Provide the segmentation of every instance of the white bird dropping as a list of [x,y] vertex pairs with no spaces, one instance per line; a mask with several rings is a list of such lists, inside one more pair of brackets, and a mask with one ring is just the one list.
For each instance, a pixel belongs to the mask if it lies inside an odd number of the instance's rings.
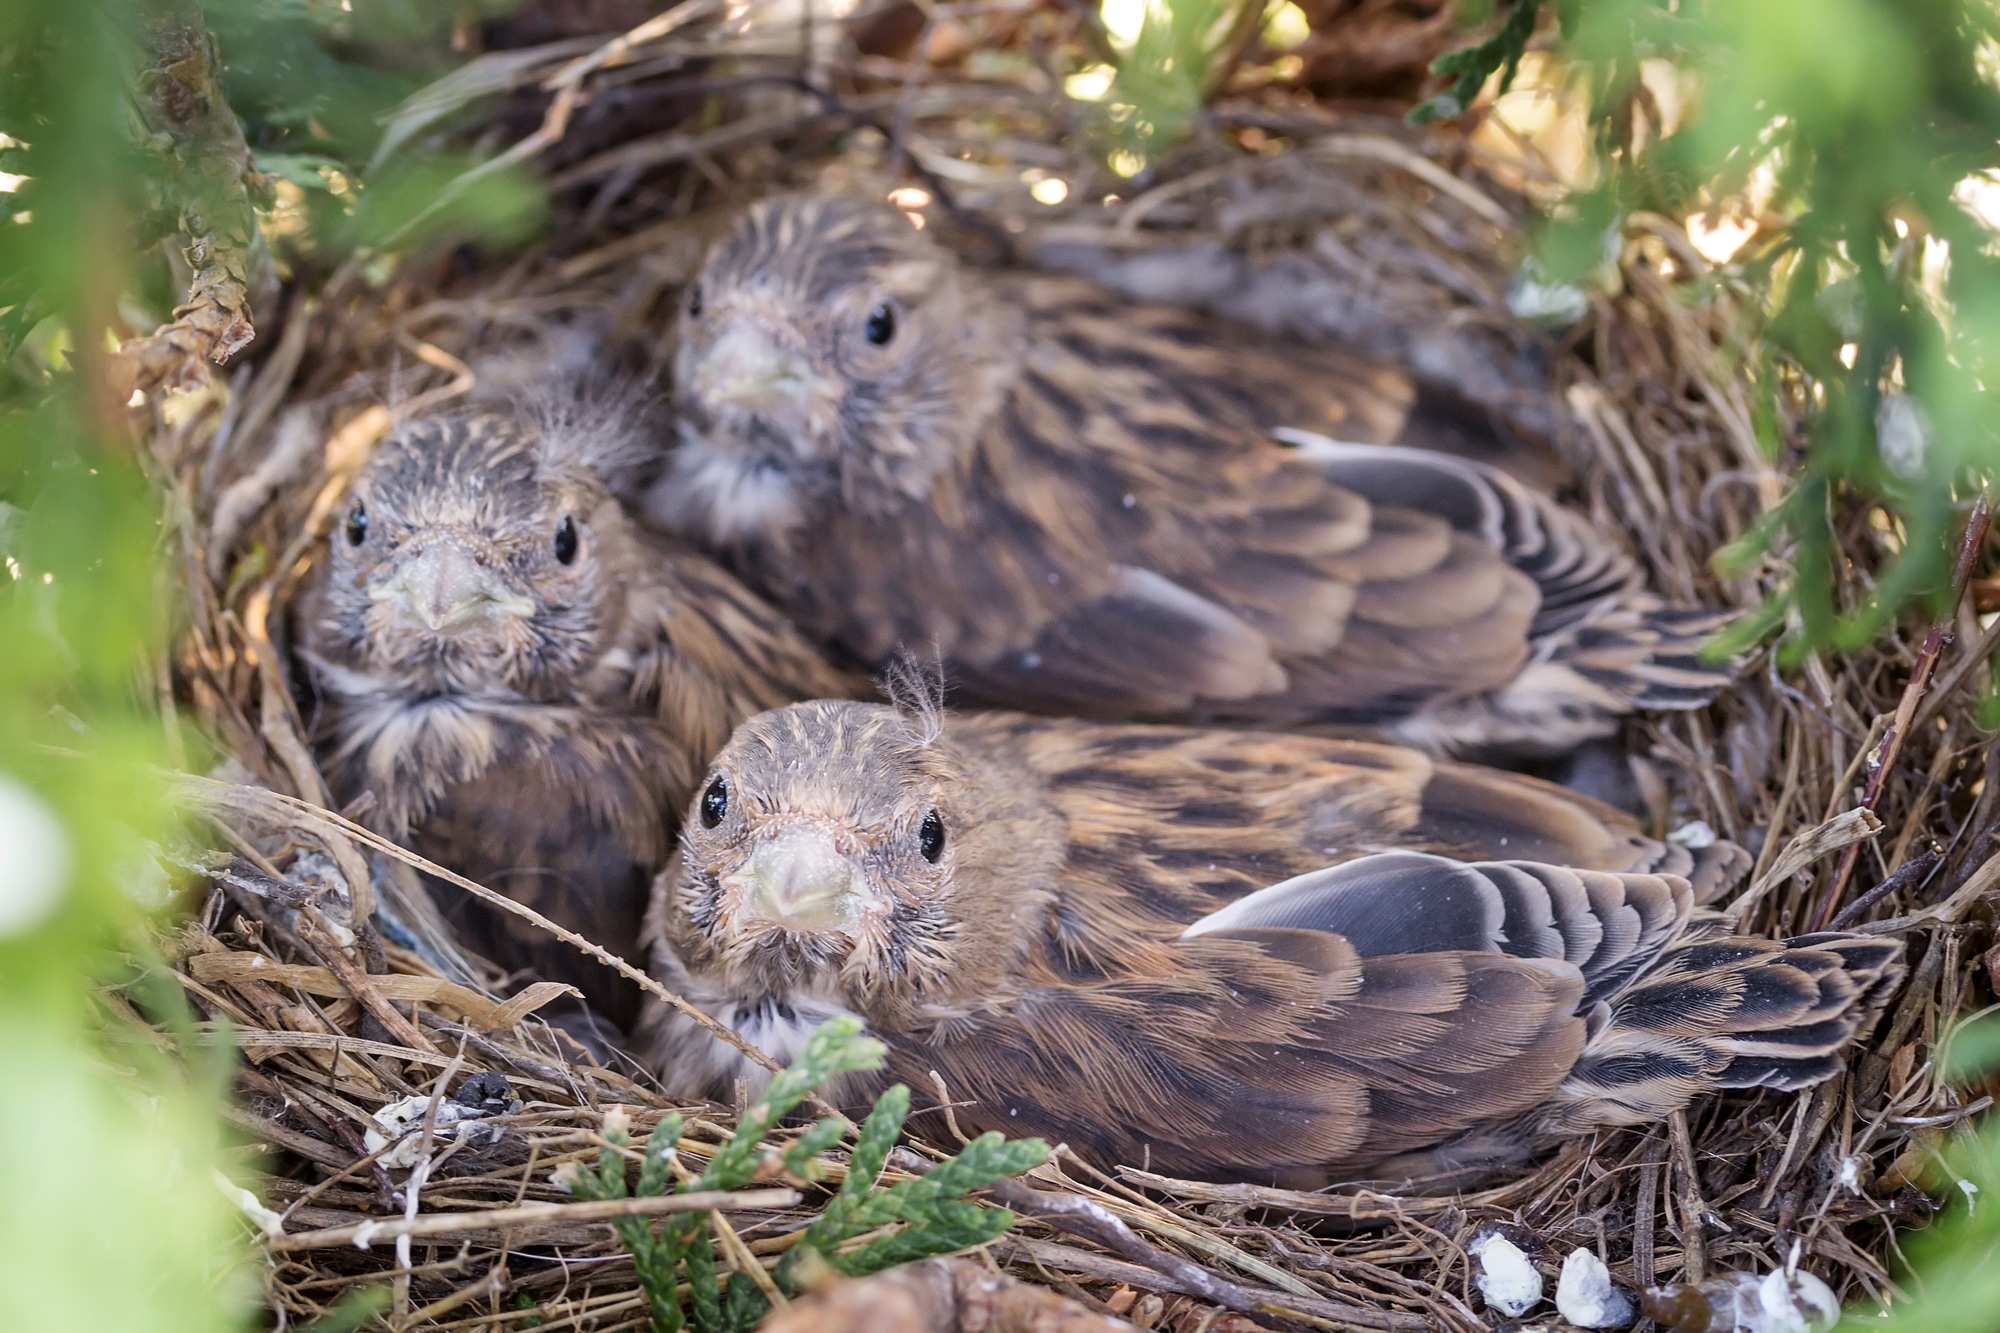
[[1811,1273],[1801,1270],[1788,1274],[1780,1268],[1765,1276],[1755,1287],[1755,1312],[1745,1325],[1757,1333],[1818,1333],[1838,1323],[1841,1312],[1838,1300],[1826,1284]]
[[1638,1312],[1631,1294],[1613,1284],[1607,1266],[1589,1249],[1579,1247],[1567,1256],[1559,1278],[1555,1298],[1557,1310],[1570,1324],[1582,1329],[1607,1329],[1628,1327]]
[[1541,1301],[1544,1289],[1543,1279],[1522,1250],[1496,1231],[1473,1238],[1468,1250],[1479,1262],[1483,1271],[1475,1280],[1488,1305],[1505,1316],[1518,1318]]

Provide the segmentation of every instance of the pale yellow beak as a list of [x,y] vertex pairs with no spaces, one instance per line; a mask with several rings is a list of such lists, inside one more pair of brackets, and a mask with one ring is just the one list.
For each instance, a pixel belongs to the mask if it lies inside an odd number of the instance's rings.
[[842,853],[828,834],[813,828],[794,827],[759,845],[742,869],[723,879],[724,886],[734,891],[749,913],[791,930],[822,930],[852,925],[867,891],[850,858]]
[[370,589],[370,598],[390,603],[399,625],[444,636],[452,636],[532,613],[533,601],[507,588],[499,573],[481,562],[458,541],[436,540],[400,563],[390,578]]
[[805,358],[779,347],[755,327],[739,322],[726,329],[701,358],[693,375],[696,394],[711,404],[728,404],[753,411],[768,411],[800,405],[812,392],[817,378]]

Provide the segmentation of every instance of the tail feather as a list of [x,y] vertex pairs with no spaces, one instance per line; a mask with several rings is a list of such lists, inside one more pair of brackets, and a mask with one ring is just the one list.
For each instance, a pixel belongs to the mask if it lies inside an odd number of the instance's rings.
[[1727,613],[1710,610],[1680,611],[1663,609],[1650,593],[1631,593],[1618,602],[1601,603],[1595,618],[1534,642],[1534,660],[1497,690],[1442,702],[1394,725],[1391,730],[1410,744],[1448,753],[1562,753],[1590,739],[1613,733],[1620,717],[1638,710],[1685,710],[1703,707],[1733,679],[1734,664],[1709,664],[1700,657],[1702,646],[1729,618]]
[[1902,945],[1894,939],[1828,933],[1784,941],[1708,936],[1697,930],[1610,1002],[1609,1021],[1594,1033],[1570,1076],[1536,1119],[1543,1134],[1570,1134],[1598,1127],[1649,1123],[1677,1109],[1706,1087],[1804,1089],[1843,1069],[1845,1048],[1874,1024],[1903,977]]

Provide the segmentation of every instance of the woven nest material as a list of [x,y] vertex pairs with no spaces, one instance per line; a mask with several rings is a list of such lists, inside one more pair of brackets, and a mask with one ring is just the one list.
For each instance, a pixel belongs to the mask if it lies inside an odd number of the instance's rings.
[[[1521,159],[1495,160],[1462,136],[1334,110],[1244,64],[1203,125],[1136,187],[1087,154],[1046,67],[1047,52],[1088,40],[1080,19],[1060,6],[956,6],[924,19],[910,58],[862,54],[851,39],[695,1],[623,37],[569,37],[482,63],[417,100],[391,132],[437,133],[420,112],[455,113],[453,134],[494,127],[555,184],[554,229],[527,252],[298,270],[274,312],[260,314],[257,355],[201,392],[159,400],[149,451],[172,516],[187,618],[165,683],[201,728],[184,736],[187,802],[217,851],[200,862],[208,897],[170,951],[193,1004],[243,1052],[233,1122],[257,1144],[287,1236],[267,1242],[273,1317],[303,1322],[358,1286],[392,1280],[395,1328],[617,1330],[645,1325],[633,1267],[601,1222],[550,1216],[552,1168],[596,1155],[606,1112],[626,1107],[639,1137],[671,1107],[685,1111],[690,1161],[714,1149],[735,1111],[677,1103],[634,1066],[600,1067],[531,1013],[546,991],[511,991],[456,950],[412,888],[420,861],[333,814],[307,739],[285,620],[347,485],[396,420],[452,400],[475,400],[571,356],[653,376],[671,360],[669,311],[715,229],[741,203],[777,186],[924,190],[929,221],[976,259],[1082,267],[1131,292],[1361,346],[1475,402],[1553,465],[1548,477],[1632,546],[1668,597],[1752,607],[1778,584],[1774,563],[1719,580],[1708,561],[1782,494],[1782,468],[1759,452],[1734,350],[1749,330],[1747,295],[1704,262],[1672,220],[1639,216],[1581,317],[1554,335],[1528,329],[1507,306],[1528,204]],[[1706,1097],[1668,1125],[1575,1141],[1540,1166],[1459,1195],[1309,1194],[1168,1180],[1128,1167],[1107,1177],[1070,1158],[1040,1170],[1034,1184],[1091,1200],[1129,1229],[1024,1218],[986,1257],[1016,1275],[1156,1327],[1479,1328],[1495,1323],[1473,1288],[1465,1243],[1483,1222],[1509,1222],[1531,1252],[1594,1248],[1627,1285],[1774,1268],[1794,1252],[1848,1301],[1899,1294],[1895,1238],[1952,1190],[1938,1151],[1989,1099],[1936,1072],[1955,1015],[1991,999],[1981,960],[1991,927],[1970,917],[2000,820],[2000,757],[1962,714],[1963,688],[1992,645],[1968,612],[1927,696],[1900,722],[1901,748],[1870,816],[1844,813],[1919,661],[1921,629],[1780,675],[1764,653],[1710,710],[1631,724],[1608,768],[1631,786],[1657,836],[1699,821],[1757,853],[1740,918],[1749,932],[1801,934],[1824,902],[1892,885],[1854,920],[1911,918],[1911,981],[1845,1075],[1812,1091]],[[435,1155],[409,1224],[394,1200],[410,1174],[365,1149],[373,1111],[490,1071],[522,1102],[493,1143],[455,1142]],[[723,1266],[774,1263],[815,1205],[805,1201],[737,1208]],[[1860,591],[1896,533],[1859,504],[1835,514],[1850,593]],[[913,1137],[955,1146],[920,1088]],[[1029,192],[1050,177],[1069,187],[1054,207]],[[380,903],[379,932],[354,929]]]

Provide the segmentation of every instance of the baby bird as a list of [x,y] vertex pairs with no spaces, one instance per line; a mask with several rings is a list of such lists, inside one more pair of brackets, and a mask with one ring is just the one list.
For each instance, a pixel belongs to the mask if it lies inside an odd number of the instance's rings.
[[[708,559],[639,529],[613,497],[646,453],[618,410],[551,405],[416,420],[382,444],[363,473],[302,603],[296,637],[322,705],[318,730],[338,800],[373,795],[363,819],[435,861],[523,902],[613,951],[635,957],[649,883],[670,852],[675,821],[705,765],[740,720],[774,704],[853,689],[783,618]],[[441,904],[466,932],[468,945],[500,964],[579,985],[597,1013],[624,1025],[637,1013],[637,988],[537,930],[448,890]]]
[[1400,372],[1326,348],[1281,344],[1177,310],[1133,305],[1079,278],[969,270],[895,208],[851,198],[793,194],[756,204],[716,246],[680,310],[675,382],[678,444],[645,505],[654,521],[714,548],[813,636],[877,667],[904,651],[940,654],[965,698],[1008,707],[1119,720],[1194,720],[1371,727],[1432,748],[1555,753],[1607,731],[1631,709],[1699,707],[1728,677],[1694,656],[1717,613],[1666,611],[1627,557],[1577,518],[1495,468],[1418,448],[1431,425]]
[[[879,705],[818,701],[766,713],[740,726],[703,783],[648,918],[656,976],[781,1060],[825,1017],[853,1012],[891,1049],[885,1078],[923,1084],[938,1070],[966,1126],[1064,1141],[1095,1158],[1189,1176],[1314,1184],[1499,1163],[1561,1136],[1657,1120],[1709,1088],[1804,1088],[1839,1071],[1841,1049],[1874,1019],[1903,972],[1898,941],[1830,933],[1788,941],[1735,937],[1700,901],[1734,881],[1748,861],[1725,844],[1701,860],[1645,838],[1616,811],[1529,778],[1432,761],[1412,750],[1304,736],[1093,724],[1002,713],[940,720]],[[663,1006],[650,1012],[641,1038],[671,1089],[715,1095],[762,1072]],[[858,1080],[836,1091],[859,1102],[879,1085]]]

